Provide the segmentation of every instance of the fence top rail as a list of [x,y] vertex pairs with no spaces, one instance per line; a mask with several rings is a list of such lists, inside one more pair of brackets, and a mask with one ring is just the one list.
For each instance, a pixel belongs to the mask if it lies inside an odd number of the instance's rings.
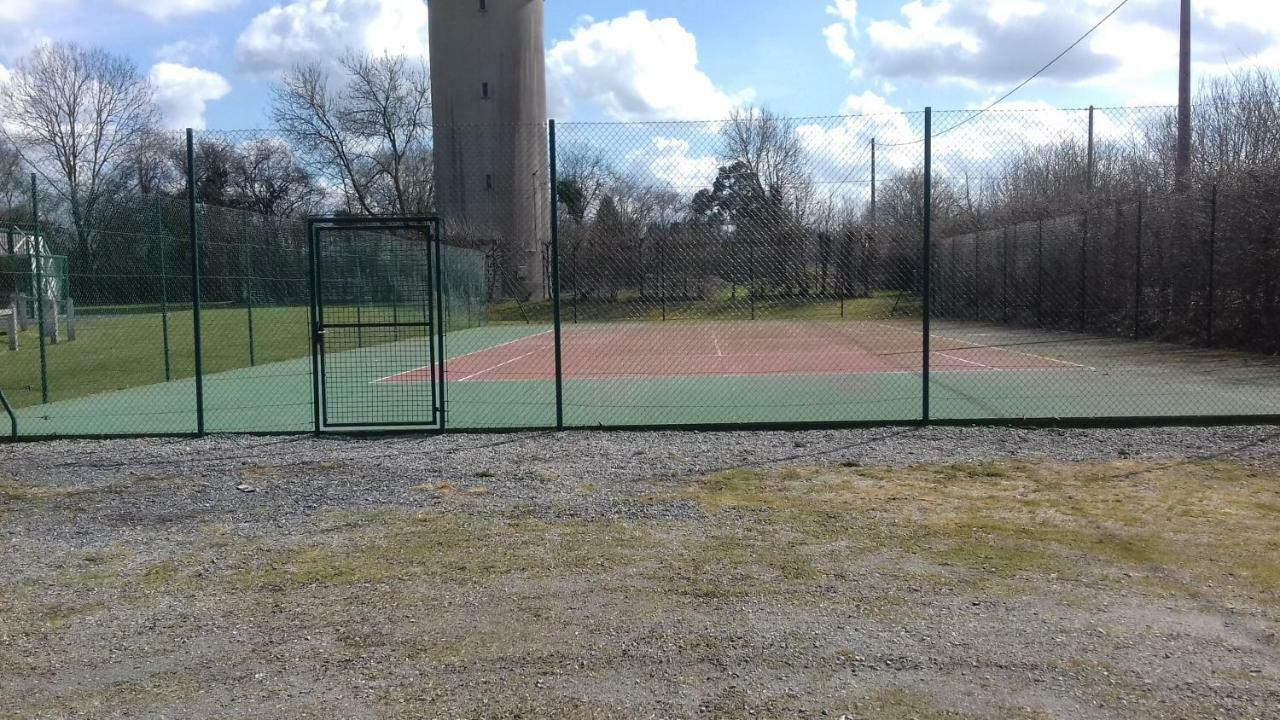
[[[1082,113],[1092,111],[1100,113],[1156,111],[1173,111],[1177,106],[1154,104],[1118,105],[1043,107],[995,108],[983,111],[970,108],[933,108],[935,116],[965,115],[970,114],[1007,116]],[[660,118],[637,120],[561,120],[552,118],[559,127],[594,127],[719,124],[731,121],[733,116],[695,118]],[[917,109],[902,109],[894,111],[850,113],[778,115],[778,119],[797,122],[888,118],[906,116],[922,116],[925,112],[924,107]],[[259,127],[244,128],[211,128],[195,131],[196,140],[207,138],[276,139],[284,134],[279,129]],[[466,123],[437,125],[437,129],[498,128],[547,128],[547,122],[531,123]],[[1194,103],[1193,107],[1203,106],[1203,103]]]

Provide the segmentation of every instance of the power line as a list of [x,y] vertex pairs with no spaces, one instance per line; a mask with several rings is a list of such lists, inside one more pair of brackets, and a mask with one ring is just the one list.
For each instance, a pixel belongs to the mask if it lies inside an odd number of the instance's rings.
[[[1025,87],[1046,72],[1059,61],[1082,43],[1122,9],[1130,0],[1122,0],[1112,10],[1075,41],[1033,74],[1002,96],[983,109],[976,111],[964,119],[940,132],[933,134],[935,138],[951,132],[993,109]],[[916,140],[904,143],[885,144],[886,147],[897,147],[920,143],[924,140]]]

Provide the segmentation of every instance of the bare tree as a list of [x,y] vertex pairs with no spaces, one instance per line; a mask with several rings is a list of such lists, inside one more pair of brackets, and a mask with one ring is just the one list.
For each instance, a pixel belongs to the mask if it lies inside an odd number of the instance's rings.
[[90,226],[104,199],[121,190],[130,181],[126,166],[131,152],[153,129],[158,115],[152,86],[131,61],[99,49],[87,49],[68,43],[44,44],[16,64],[3,92],[7,123],[14,129],[14,145],[46,179],[65,202],[76,233],[79,252],[86,258],[92,257]]
[[402,57],[349,54],[340,60],[341,77],[334,78],[319,62],[291,68],[274,90],[272,117],[290,142],[299,148],[312,171],[343,191],[348,211],[372,214],[383,212],[410,213],[428,209],[434,202],[430,145],[431,129],[429,76],[424,66]]
[[238,149],[232,168],[232,185],[239,207],[269,216],[294,216],[310,213],[319,204],[319,193],[310,174],[299,163],[296,157],[285,144],[275,140],[263,138],[251,142]]
[[0,219],[10,221],[18,221],[29,217],[29,195],[28,184],[23,176],[24,167],[20,154],[10,143],[0,137]]
[[816,206],[816,197],[807,159],[794,122],[765,110],[751,109],[736,111],[722,128],[721,167],[712,189],[701,192],[693,201],[699,215],[709,210],[721,225],[734,228],[722,271],[735,283],[751,282],[753,290],[765,289],[774,294],[799,295],[809,292],[805,266],[809,255],[809,233],[804,224]]
[[[410,184],[421,183],[414,171],[423,172],[424,149],[431,135],[430,88],[428,71],[421,63],[412,65],[403,57],[385,56],[374,58],[365,55],[349,54],[340,62],[349,76],[346,92],[347,106],[343,111],[343,121],[350,132],[367,144],[379,147],[369,158],[390,189],[389,199],[398,211],[406,213],[425,209],[423,202],[432,198],[415,197]],[[426,169],[428,177],[434,176],[428,162]]]

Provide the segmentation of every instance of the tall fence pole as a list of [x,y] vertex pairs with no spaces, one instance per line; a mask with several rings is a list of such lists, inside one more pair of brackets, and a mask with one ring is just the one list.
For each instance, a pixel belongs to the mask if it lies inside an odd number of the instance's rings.
[[1210,347],[1214,344],[1216,296],[1216,247],[1218,220],[1219,186],[1215,183],[1211,190],[1210,213],[1210,224],[1208,244],[1208,267],[1207,299],[1206,342]]
[[[877,139],[871,138],[871,181],[870,216],[871,234],[864,246],[861,272],[863,280],[863,289],[869,299],[872,294],[871,284],[872,280],[870,262],[870,251],[878,239],[878,186]],[[843,316],[843,303],[842,305],[842,318]]]
[[1087,329],[1088,309],[1088,246],[1090,230],[1090,214],[1094,181],[1095,151],[1095,108],[1091,105],[1088,110],[1088,122],[1085,206],[1083,220],[1080,256],[1081,260],[1080,275],[1080,286],[1079,329],[1082,333]]
[[1142,244],[1144,217],[1144,203],[1139,199],[1136,211],[1135,261],[1134,306],[1134,316],[1133,337],[1137,340],[1141,335],[1143,304],[1143,277],[1142,254]]
[[658,231],[655,244],[657,257],[658,273],[658,288],[661,310],[661,319],[664,323],[667,319],[666,294],[665,255],[665,250],[662,239],[662,233]]
[[[27,248],[29,255],[34,253],[35,275],[35,290],[34,297],[36,309],[42,404],[49,403],[49,389],[47,365],[44,289],[42,246],[40,233],[38,187],[37,175],[33,172],[30,177],[32,217],[33,229],[32,247]],[[54,324],[57,322],[55,304],[54,309]]]
[[[253,280],[253,273],[250,244],[246,240],[253,235],[247,231],[241,242],[241,261],[243,277],[242,289],[245,297],[247,314],[248,348],[249,362],[251,367],[256,366],[256,359],[254,329]],[[242,225],[249,225],[249,220],[246,216],[242,221]]]
[[960,305],[957,299],[957,290],[959,280],[957,258],[958,244],[953,236],[947,239],[946,247],[948,248],[949,266],[946,276],[948,281],[943,291],[944,303],[944,312],[950,316],[957,316]]
[[194,361],[197,435],[205,436],[204,385],[202,355],[201,288],[201,272],[200,249],[197,222],[194,133],[192,129],[186,129],[187,189],[190,249],[191,261]]
[[1002,323],[1008,324],[1009,320],[1009,291],[1008,287],[1009,273],[1009,228],[1005,226],[1002,237]]
[[550,120],[548,125],[549,129],[549,171],[551,198],[550,230],[551,234],[551,272],[552,300],[554,331],[556,428],[564,429],[563,372],[561,297],[559,222],[557,138],[555,120]]
[[930,373],[931,343],[931,285],[930,278],[932,235],[932,107],[925,109],[923,196],[923,233],[922,264],[923,275],[922,286],[923,301],[922,394],[922,422],[927,424],[930,420]]
[[1044,222],[1041,218],[1037,224],[1037,264],[1036,287],[1036,317],[1037,327],[1043,327],[1043,292],[1044,270]]
[[172,379],[172,366],[169,327],[169,313],[167,293],[167,248],[168,236],[165,231],[160,199],[157,197],[156,211],[158,226],[160,287],[162,334],[165,381],[169,383]]

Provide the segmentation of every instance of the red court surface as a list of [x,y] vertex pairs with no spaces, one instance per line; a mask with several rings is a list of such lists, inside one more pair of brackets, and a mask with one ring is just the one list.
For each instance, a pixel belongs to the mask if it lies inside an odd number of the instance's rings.
[[[922,335],[919,330],[879,323],[816,323],[797,322],[751,325],[728,323],[704,324],[568,326],[563,330],[563,371],[565,380],[585,380],[796,375],[801,376],[920,373],[922,364]],[[555,379],[554,333],[547,331],[448,360],[445,375],[449,382],[482,382],[548,380]],[[989,372],[1080,368],[1084,366],[1046,356],[999,347],[977,347],[963,340],[936,335],[932,337],[931,370],[935,372]],[[377,382],[427,382],[432,378],[430,366],[383,378]]]

